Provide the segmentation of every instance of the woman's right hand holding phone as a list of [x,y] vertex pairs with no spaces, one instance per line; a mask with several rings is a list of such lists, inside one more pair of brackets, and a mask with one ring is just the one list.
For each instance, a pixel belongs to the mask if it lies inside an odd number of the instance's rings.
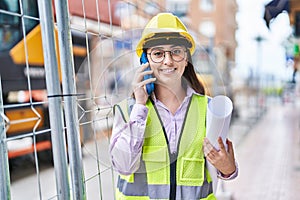
[[146,84],[157,81],[156,80],[156,78],[151,78],[144,80],[144,76],[147,75],[149,75],[153,73],[153,70],[146,70],[149,65],[148,61],[147,63],[140,65],[142,66],[138,68],[135,73],[132,84],[133,91],[136,101],[136,103],[145,105],[148,99],[148,95],[146,89]]

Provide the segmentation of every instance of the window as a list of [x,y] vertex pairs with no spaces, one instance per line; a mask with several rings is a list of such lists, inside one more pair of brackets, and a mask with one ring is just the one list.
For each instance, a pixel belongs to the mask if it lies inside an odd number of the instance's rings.
[[214,10],[214,5],[213,0],[200,0],[199,2],[199,6],[200,10],[208,12],[210,12]]
[[175,15],[179,17],[182,17],[187,15],[189,9],[189,5],[190,5],[189,1],[183,0],[167,0],[166,2],[166,6],[167,10],[171,12]]
[[200,33],[209,38],[211,38],[215,36],[216,31],[216,27],[214,22],[209,20],[205,20],[207,21],[202,21],[199,25],[199,29],[198,29]]
[[0,42],[1,40],[0,51],[2,51],[11,48],[13,44],[15,44],[16,41],[19,37],[19,31],[17,31],[19,26],[19,19],[18,17],[8,13],[6,12],[12,12],[16,13],[18,10],[18,1],[16,0],[3,0],[5,1],[0,1]]
[[[21,14],[20,9],[19,0],[1,0],[0,3],[0,40],[1,42],[0,51],[8,50],[20,40],[22,36],[21,17],[15,14]],[[23,0],[22,3],[24,18],[24,22],[26,33],[30,31],[31,29],[35,27],[38,21],[33,19],[29,19],[27,16],[34,17],[38,17],[37,0]]]

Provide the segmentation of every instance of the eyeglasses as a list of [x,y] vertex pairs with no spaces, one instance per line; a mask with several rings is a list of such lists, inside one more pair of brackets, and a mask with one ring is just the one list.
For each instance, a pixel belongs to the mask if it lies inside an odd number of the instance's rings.
[[150,55],[151,60],[155,63],[162,63],[165,58],[165,56],[166,52],[169,52],[171,57],[173,61],[178,62],[182,61],[185,58],[186,54],[185,55],[186,50],[182,48],[176,48],[172,49],[170,51],[165,51],[161,49],[152,49],[150,53],[147,54]]

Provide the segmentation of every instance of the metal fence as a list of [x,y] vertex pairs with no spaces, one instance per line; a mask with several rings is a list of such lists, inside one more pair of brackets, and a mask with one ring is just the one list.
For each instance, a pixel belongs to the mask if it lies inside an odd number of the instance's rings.
[[[0,199],[114,199],[114,176],[108,154],[108,148],[113,104],[127,95],[128,86],[125,82],[130,79],[130,73],[135,64],[130,64],[127,68],[122,66],[135,59],[132,44],[128,37],[136,37],[140,30],[130,31],[124,31],[119,26],[115,26],[111,7],[117,1],[71,1],[63,0],[49,1],[23,0],[18,1],[0,0],[0,19],[1,57],[3,61],[0,65],[2,79],[0,105],[1,122],[0,143]],[[13,166],[16,161],[24,157],[30,157],[34,173],[28,174],[21,162],[21,167],[17,168]],[[124,3],[122,10],[130,9],[130,3]],[[90,5],[94,5],[92,18],[88,10],[92,10]],[[23,173],[22,178],[17,179],[15,174]],[[44,160],[53,164],[45,167]],[[19,77],[13,75],[17,73]]]

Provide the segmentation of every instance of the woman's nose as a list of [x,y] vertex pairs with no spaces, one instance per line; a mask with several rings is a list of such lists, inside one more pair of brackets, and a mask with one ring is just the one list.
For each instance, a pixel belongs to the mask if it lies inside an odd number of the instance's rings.
[[164,63],[165,65],[169,65],[169,64],[173,63],[173,58],[172,60],[171,52],[165,52],[164,59]]

